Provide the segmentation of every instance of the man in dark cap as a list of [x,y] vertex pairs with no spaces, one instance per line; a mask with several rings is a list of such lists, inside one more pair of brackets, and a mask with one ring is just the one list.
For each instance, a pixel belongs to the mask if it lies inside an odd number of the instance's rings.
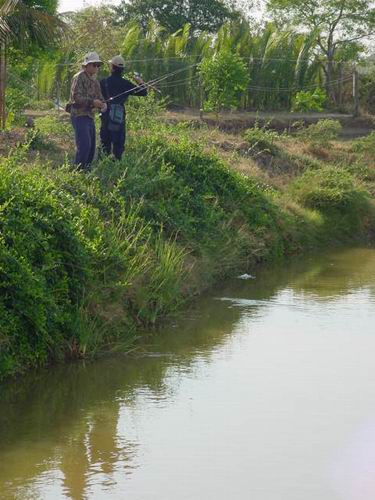
[[101,80],[100,84],[102,93],[108,103],[108,110],[101,115],[101,126],[100,133],[101,145],[103,152],[109,155],[112,151],[116,159],[121,159],[125,147],[126,129],[126,117],[124,104],[130,95],[143,96],[147,96],[147,89],[145,83],[140,77],[136,76],[134,78],[138,85],[134,85],[133,83],[122,76],[125,66],[125,60],[119,55],[114,57],[109,61],[111,73],[111,77]]

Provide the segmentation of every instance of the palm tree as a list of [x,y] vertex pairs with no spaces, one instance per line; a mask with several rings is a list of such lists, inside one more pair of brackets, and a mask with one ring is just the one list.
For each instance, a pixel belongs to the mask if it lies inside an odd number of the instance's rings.
[[20,48],[25,49],[28,45],[33,44],[43,48],[53,45],[63,35],[66,25],[58,16],[37,5],[32,6],[28,5],[21,0],[0,0],[0,129],[4,128],[6,116],[5,109],[5,96],[7,69],[6,71],[7,49],[10,44],[17,44]]

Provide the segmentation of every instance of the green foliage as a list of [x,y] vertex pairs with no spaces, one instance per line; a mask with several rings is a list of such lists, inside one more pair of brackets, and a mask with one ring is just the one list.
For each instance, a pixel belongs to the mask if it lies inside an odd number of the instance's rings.
[[375,157],[375,133],[374,131],[362,138],[353,141],[352,148],[353,152],[358,153],[363,153],[368,154]]
[[256,126],[248,129],[244,133],[244,137],[246,141],[250,145],[250,150],[257,153],[262,152],[269,153],[275,155],[279,150],[275,143],[279,138],[279,136],[276,132],[260,126],[257,123]]
[[24,109],[29,105],[30,99],[28,95],[22,90],[18,88],[8,87],[6,90],[6,108],[9,112],[13,113],[15,117],[19,117]]
[[361,44],[375,28],[375,7],[367,0],[352,0],[348,1],[326,0],[320,0],[318,4],[315,0],[267,0],[267,6],[277,23],[290,23],[298,29],[314,32],[317,42],[317,49],[324,60],[327,89],[330,98],[334,96],[333,82],[337,74],[335,61],[357,61],[359,53],[366,48]]
[[345,165],[345,169],[349,171],[353,176],[362,181],[368,181],[372,182],[375,181],[375,165],[370,166],[369,164],[366,164],[359,160],[359,161]]
[[1,168],[0,193],[1,221],[0,226],[0,329],[3,344],[0,353],[0,374],[4,375],[20,371],[27,367],[44,364],[49,358],[63,355],[65,344],[73,335],[71,326],[72,318],[71,309],[73,304],[79,304],[82,299],[85,283],[88,277],[88,264],[91,251],[85,243],[81,231],[81,225],[87,216],[79,205],[66,193],[58,192],[48,180],[35,171],[26,171],[4,164]]
[[171,33],[174,33],[188,23],[194,31],[201,31],[216,32],[219,27],[225,22],[230,19],[234,19],[238,14],[234,11],[225,3],[221,0],[211,0],[208,2],[202,2],[199,0],[166,0],[162,1],[158,0],[132,0],[128,1],[124,1],[118,6],[113,8],[116,14],[118,24],[120,25],[136,19],[145,29],[150,21],[156,21]]
[[28,104],[28,108],[32,110],[43,111],[51,110],[54,108],[54,104],[52,100],[50,99],[41,99],[39,100],[31,100]]
[[303,204],[306,207],[325,211],[330,210],[335,210],[343,214],[349,212],[356,213],[364,208],[368,202],[368,193],[358,187],[354,177],[346,170],[336,167],[327,166],[320,169],[307,171],[293,183],[291,190],[296,200]]
[[35,127],[38,132],[47,139],[54,137],[54,138],[63,139],[71,136],[72,132],[72,127],[68,119],[67,115],[52,114],[43,117],[35,118]]
[[292,107],[292,111],[297,112],[308,112],[312,111],[317,112],[322,112],[324,108],[324,105],[327,99],[326,92],[322,89],[318,88],[313,91],[301,91],[296,93]]
[[338,136],[342,129],[341,123],[337,120],[327,119],[323,119],[314,124],[309,125],[308,127],[300,130],[298,135],[304,140],[311,144],[314,147],[328,147],[331,141],[336,140]]
[[[240,176],[231,170],[216,156],[205,153],[197,144],[193,144],[183,138],[177,144],[165,140],[160,134],[154,136],[141,139],[128,150],[122,166],[111,172],[110,183],[116,183],[116,187],[125,199],[141,202],[140,214],[149,222],[156,232],[162,229],[165,234],[170,237],[177,235],[178,240],[196,249],[213,249],[220,246],[218,242],[230,237],[234,238],[238,229],[227,224],[234,211],[243,223],[255,228],[258,224],[264,229],[272,226],[272,207],[255,182]],[[98,165],[96,174],[103,178],[102,165]]]
[[[147,130],[148,114],[156,124],[159,104],[151,99],[139,100],[139,121],[122,162],[107,157],[98,161],[90,175],[72,171],[68,165],[57,168],[30,164],[28,149],[35,138],[31,135],[28,143],[16,149],[10,157],[1,161],[0,175],[0,378],[64,357],[85,356],[107,344],[118,342],[128,345],[137,328],[153,325],[165,316],[174,312],[186,298],[238,268],[243,268],[260,260],[296,251],[306,244],[313,245],[351,232],[357,234],[362,222],[371,212],[367,194],[359,188],[353,176],[360,177],[361,167],[351,175],[348,168],[314,166],[293,183],[290,192],[294,197],[289,207],[278,191],[250,177],[242,176],[231,169],[216,155],[205,151],[204,146],[190,141],[182,126],[173,132],[160,126]],[[36,131],[44,141],[53,132],[63,138],[71,124],[56,117],[37,119]],[[245,134],[253,148],[275,148],[276,133],[256,127]]]
[[26,0],[24,1],[20,0],[6,7],[3,12],[0,12],[1,17],[5,20],[10,27],[12,45],[23,51],[27,49],[51,47],[60,39],[66,26],[64,22],[56,14],[58,2],[54,0],[40,1]]
[[[126,207],[118,189],[104,190],[96,178],[62,169],[47,171],[37,167],[24,168],[28,146],[22,146],[1,165],[0,198],[1,219],[0,228],[0,378],[65,356],[81,356],[107,341],[122,340],[123,333],[135,330],[132,325],[153,323],[176,308],[182,300],[182,287],[184,276],[181,270],[185,253],[175,242],[161,235],[160,231],[154,234],[131,201]],[[102,168],[114,166],[110,160],[102,161]],[[88,324],[96,328],[89,335]]]
[[246,90],[249,80],[249,76],[245,65],[240,58],[229,50],[223,49],[212,58],[205,58],[200,65],[200,74],[207,97],[204,103],[204,109],[208,111],[213,110],[217,113],[223,108],[235,108],[238,106],[241,93]]
[[136,98],[131,98],[126,105],[127,123],[131,129],[136,130],[152,129],[154,127],[158,125],[160,118],[160,114],[166,109],[166,100],[162,98],[161,100],[154,91],[150,90],[146,97]]

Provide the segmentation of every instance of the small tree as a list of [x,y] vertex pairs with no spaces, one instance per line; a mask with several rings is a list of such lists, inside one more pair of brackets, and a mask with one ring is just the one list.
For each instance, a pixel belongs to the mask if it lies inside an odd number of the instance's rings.
[[237,108],[241,95],[247,88],[249,81],[249,75],[246,66],[239,56],[224,48],[213,57],[204,59],[200,65],[199,70],[205,93],[204,108],[207,111],[215,110],[217,117],[222,108]]
[[317,43],[320,50],[325,59],[324,70],[326,78],[326,88],[328,96],[335,100],[332,86],[334,79],[334,64],[336,60],[356,60],[359,52],[363,49],[361,41],[375,36],[375,11],[374,2],[367,0],[267,0],[267,6],[277,23],[281,25],[289,23],[300,28],[306,32],[317,33]]

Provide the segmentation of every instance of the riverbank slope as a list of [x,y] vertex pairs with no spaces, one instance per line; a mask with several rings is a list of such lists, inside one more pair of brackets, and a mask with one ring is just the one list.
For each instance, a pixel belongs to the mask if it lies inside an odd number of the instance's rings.
[[[155,111],[146,104],[129,117],[133,127],[125,158],[119,163],[107,158],[97,162],[89,175],[73,171],[69,162],[72,140],[69,124],[54,116],[41,118],[24,142],[1,160],[0,192],[1,220],[0,258],[0,378],[20,373],[31,367],[62,359],[88,356],[105,347],[132,345],[139,330],[155,324],[181,307],[182,303],[231,273],[249,271],[256,263],[331,244],[371,240],[375,229],[374,203],[375,159],[373,137],[342,143],[337,141],[337,131],[333,123],[299,132],[297,136],[278,135],[258,125],[241,135],[231,135],[203,126],[198,128],[184,122],[173,125],[161,124]],[[68,154],[64,165],[61,159],[64,151]]]

